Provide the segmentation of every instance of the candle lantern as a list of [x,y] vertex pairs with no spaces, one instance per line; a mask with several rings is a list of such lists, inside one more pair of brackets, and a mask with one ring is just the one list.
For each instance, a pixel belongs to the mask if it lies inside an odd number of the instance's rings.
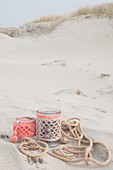
[[21,141],[23,137],[27,137],[34,138],[36,135],[36,120],[35,118],[27,117],[20,117],[16,118],[16,119],[13,124],[13,136],[11,141],[15,143],[18,142],[20,142]]
[[52,147],[57,146],[59,144],[61,135],[61,111],[54,109],[43,109],[45,110],[41,110],[37,111],[37,116],[36,114],[37,119],[36,121],[37,123],[36,122],[37,129],[36,127],[37,131],[37,136],[38,140],[42,140],[47,142],[51,148]]

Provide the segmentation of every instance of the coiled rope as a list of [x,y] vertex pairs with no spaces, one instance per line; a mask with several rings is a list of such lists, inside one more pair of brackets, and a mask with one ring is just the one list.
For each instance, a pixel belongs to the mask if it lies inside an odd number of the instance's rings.
[[[39,158],[46,154],[47,153],[52,156],[59,159],[69,163],[86,162],[86,164],[94,163],[97,165],[101,166],[105,166],[110,162],[111,158],[111,152],[110,150],[104,143],[95,141],[88,137],[84,131],[82,126],[81,121],[79,118],[71,118],[66,121],[62,121],[61,126],[62,126],[61,131],[62,135],[60,140],[62,145],[61,145],[57,148],[53,149],[50,151],[47,143],[40,141],[36,142],[28,138],[24,138],[22,143],[20,145],[19,150],[28,157],[35,158]],[[94,145],[100,145],[105,149],[107,154],[107,158],[106,161],[102,162],[98,161],[93,158],[93,151]],[[36,154],[30,152],[30,153],[27,151],[31,151],[34,150],[41,151],[41,154],[40,152]],[[72,146],[64,145],[66,144],[70,143],[68,142],[73,143],[71,142],[75,143],[70,145]]]

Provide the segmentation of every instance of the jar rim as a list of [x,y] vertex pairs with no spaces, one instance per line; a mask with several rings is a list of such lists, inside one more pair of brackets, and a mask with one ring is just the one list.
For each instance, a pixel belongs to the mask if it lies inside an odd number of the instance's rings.
[[35,111],[39,114],[44,115],[50,116],[48,115],[52,116],[53,114],[53,116],[59,114],[61,114],[61,111],[57,109],[51,108],[44,108],[46,109],[42,109]]
[[16,120],[17,121],[25,123],[29,122],[33,122],[37,120],[33,117],[17,117]]

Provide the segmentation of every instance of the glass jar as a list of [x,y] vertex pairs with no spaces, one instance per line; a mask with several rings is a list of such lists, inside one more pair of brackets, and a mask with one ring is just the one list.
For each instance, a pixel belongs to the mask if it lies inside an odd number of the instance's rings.
[[54,147],[58,145],[59,145],[61,134],[61,111],[56,109],[45,109],[41,110],[38,110],[36,116],[37,117],[36,122],[36,132],[37,138],[38,140],[42,140],[46,142],[47,142],[50,147]]
[[17,142],[21,142],[22,138],[24,137],[35,138],[36,136],[36,120],[35,118],[27,117],[20,117],[16,118],[16,119],[13,124],[13,136],[17,137]]

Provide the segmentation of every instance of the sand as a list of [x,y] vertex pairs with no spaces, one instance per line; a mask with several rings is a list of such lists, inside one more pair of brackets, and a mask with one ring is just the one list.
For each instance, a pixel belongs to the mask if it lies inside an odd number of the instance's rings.
[[[77,117],[81,118],[84,127],[87,133],[90,136],[95,139],[103,142],[109,146],[112,151],[113,149],[113,130],[112,126],[113,116],[113,41],[113,19],[91,17],[93,19],[86,19],[83,17],[79,17],[63,23],[55,30],[48,34],[44,34],[38,37],[12,38],[0,33],[0,133],[7,134],[11,134],[12,128],[12,124],[16,117],[21,116],[35,116],[38,109],[43,108],[59,108],[62,112],[62,120],[73,117]],[[45,170],[57,170],[55,169],[64,170],[68,169],[72,170],[76,169],[84,170],[90,169],[94,170],[98,169],[111,170],[113,169],[113,159],[107,167],[98,167],[94,165],[86,166],[85,164],[71,165],[47,155],[43,159],[47,163],[35,165],[29,165],[25,156],[20,153],[16,145],[0,139],[0,170],[26,170],[34,170],[38,169]],[[106,153],[96,153],[102,158],[106,157]],[[102,78],[101,73],[110,74],[110,77],[106,76]],[[78,89],[85,95],[77,95],[77,89]]]

